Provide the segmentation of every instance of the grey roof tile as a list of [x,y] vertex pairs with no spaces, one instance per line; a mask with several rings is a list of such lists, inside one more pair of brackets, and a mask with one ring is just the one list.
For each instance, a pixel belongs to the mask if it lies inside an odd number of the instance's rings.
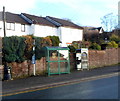
[[[22,18],[20,18],[22,17],[18,14],[11,13],[9,12],[4,13],[6,14],[6,22],[11,23],[17,23],[26,24],[30,24]],[[0,20],[3,20],[3,12],[0,12]]]
[[23,15],[30,19],[33,23],[34,24],[45,25],[49,26],[56,27],[55,25],[51,23],[43,17],[41,17],[37,16],[24,13],[22,13]]
[[82,29],[84,28],[78,25],[73,23],[73,22],[66,20],[53,17],[47,16],[48,17],[53,20],[61,24],[61,26],[71,27],[75,28]]

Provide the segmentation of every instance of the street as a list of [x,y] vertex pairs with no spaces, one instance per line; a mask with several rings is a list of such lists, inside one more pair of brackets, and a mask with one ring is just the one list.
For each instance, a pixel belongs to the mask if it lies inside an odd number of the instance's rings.
[[3,96],[3,99],[118,99],[118,77],[120,76],[114,75],[110,77],[101,78],[97,78],[94,80],[90,79],[92,80],[87,80],[85,81],[72,83],[64,85],[51,87],[47,88],[40,89],[35,91],[31,91],[25,92],[19,94],[19,93],[15,95],[15,94],[8,96]]

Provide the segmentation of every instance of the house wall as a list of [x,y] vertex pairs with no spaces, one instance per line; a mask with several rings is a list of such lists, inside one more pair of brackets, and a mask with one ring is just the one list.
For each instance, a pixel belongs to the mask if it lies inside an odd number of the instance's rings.
[[37,36],[41,37],[52,36],[54,35],[57,36],[57,28],[49,26],[37,25],[35,25],[34,28],[34,35]]
[[35,31],[35,26],[36,25],[32,24],[30,26],[30,35],[34,35]]
[[21,24],[15,23],[15,31],[11,30],[6,30],[6,32],[7,34],[5,35],[10,36],[15,35],[13,36],[18,35],[16,36],[29,35],[30,33],[30,26],[29,25],[25,25],[25,32],[21,31]]
[[4,36],[3,29],[3,23],[4,22],[0,21],[0,37],[3,37]]
[[[56,35],[54,36],[59,36],[61,42],[62,42],[61,46],[64,47],[68,46],[65,44],[68,43],[72,43],[72,41],[82,41],[83,35],[83,30],[73,28],[65,27],[53,27],[49,26],[37,25],[34,24],[30,25],[25,25],[25,32],[22,32],[21,29],[21,24],[17,23],[15,23],[15,30],[8,30],[6,27],[6,36],[11,36],[15,35],[13,36],[18,35],[16,36],[29,35],[34,34],[36,36],[42,37],[51,36]],[[0,21],[0,36],[2,37],[4,36],[3,29],[3,23],[4,22]]]
[[[11,30],[7,29],[7,22],[6,25],[6,36],[17,36],[15,35],[19,36],[32,34],[30,33],[31,27],[30,25],[25,25],[25,31],[23,31],[25,32],[21,31],[21,24],[17,23],[15,23],[15,30],[13,30],[9,29]],[[4,22],[0,21],[0,36],[3,37],[4,36],[3,29],[3,23]]]
[[62,40],[61,29],[61,27],[57,27],[57,37],[58,35],[61,42]]
[[62,46],[64,47],[68,45],[65,43],[72,43],[74,41],[82,41],[83,35],[83,30],[79,29],[72,28],[66,27],[61,27],[61,34]]

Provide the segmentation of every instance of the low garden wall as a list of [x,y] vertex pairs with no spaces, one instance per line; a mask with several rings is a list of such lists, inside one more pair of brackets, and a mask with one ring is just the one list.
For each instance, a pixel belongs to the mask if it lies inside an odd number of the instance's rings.
[[[94,50],[89,50],[89,66],[90,68],[101,67],[115,64],[120,63],[120,48],[111,48],[113,49],[100,50],[102,51]],[[12,76],[13,78],[17,78],[22,77],[29,76],[33,75],[33,63],[32,65],[30,59],[29,61],[25,61],[21,63],[11,62],[13,63],[8,63],[8,66],[12,67]],[[36,74],[40,74],[38,75],[43,74],[41,75],[45,74],[45,73],[47,69],[46,64],[46,60],[44,56],[43,58],[40,58],[42,59],[36,61]],[[75,55],[77,54],[74,53],[70,53],[70,64],[71,70],[74,69],[76,69],[76,62],[75,58],[76,59]]]
[[[33,65],[30,60],[26,61],[28,60],[25,61],[21,63],[11,62],[13,63],[8,63],[8,66],[12,67],[12,77],[15,78],[29,76],[33,75]],[[36,65],[35,63],[36,67],[36,74],[39,75],[37,74],[41,75],[39,74],[44,74],[44,73],[46,70],[46,62],[45,57],[41,58],[40,60],[36,60]]]
[[90,68],[101,67],[111,65],[120,63],[120,48],[110,48],[112,49],[100,50],[102,51],[94,50],[89,50],[89,66]]

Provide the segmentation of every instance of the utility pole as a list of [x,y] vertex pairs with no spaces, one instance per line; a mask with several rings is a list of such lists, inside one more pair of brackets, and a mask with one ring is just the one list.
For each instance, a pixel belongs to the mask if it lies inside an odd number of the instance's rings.
[[[10,70],[7,66],[7,64],[5,60],[4,61],[4,80],[10,80],[11,78]],[[6,37],[6,23],[5,25],[6,21],[6,17],[5,8],[3,5],[3,15],[2,13],[3,21],[3,26],[4,38]],[[5,58],[5,53],[3,53],[3,57]],[[3,47],[4,47],[4,46],[3,45]]]
[[6,24],[5,26],[6,18],[5,7],[3,5],[3,27],[4,33],[4,37],[6,37]]

